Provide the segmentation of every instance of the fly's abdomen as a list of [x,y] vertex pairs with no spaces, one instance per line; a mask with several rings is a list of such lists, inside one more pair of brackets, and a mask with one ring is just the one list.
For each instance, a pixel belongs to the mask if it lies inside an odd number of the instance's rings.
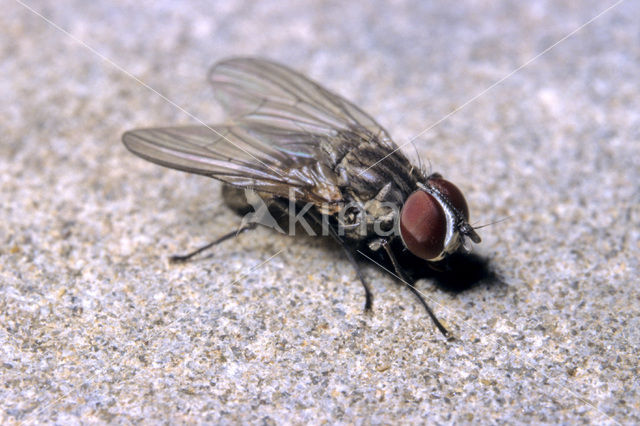
[[245,194],[245,190],[241,188],[226,184],[222,184],[222,195],[225,203],[228,207],[239,215],[243,216],[253,211],[253,206],[249,203]]

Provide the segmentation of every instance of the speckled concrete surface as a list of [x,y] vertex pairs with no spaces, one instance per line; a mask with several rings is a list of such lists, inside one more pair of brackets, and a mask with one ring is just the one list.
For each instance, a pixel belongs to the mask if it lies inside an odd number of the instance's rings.
[[238,220],[219,201],[219,183],[150,165],[126,152],[119,139],[123,131],[137,126],[192,122],[188,115],[97,56],[97,51],[198,118],[211,123],[223,118],[204,79],[208,68],[216,59],[239,54],[262,54],[298,69],[360,104],[386,126],[399,143],[409,140],[598,14],[614,1],[456,2],[369,2],[365,5],[340,2],[188,2],[64,2],[65,6],[27,0],[27,4],[96,51],[92,52],[13,0],[6,0],[0,18],[0,191],[0,351],[0,422],[177,422],[330,423],[453,422],[640,423],[638,367],[640,292],[638,284],[640,148],[640,3],[625,1],[425,133],[415,142],[418,153],[465,191],[477,224],[509,219],[481,230],[483,241],[475,252],[489,258],[500,279],[457,294],[443,292],[427,279],[418,284],[457,339],[443,340],[410,294],[373,266],[364,269],[376,297],[373,315],[362,314],[363,293],[350,266],[332,244],[307,238],[289,238],[261,229],[218,247],[211,256],[183,265],[169,265],[167,256],[208,242]]

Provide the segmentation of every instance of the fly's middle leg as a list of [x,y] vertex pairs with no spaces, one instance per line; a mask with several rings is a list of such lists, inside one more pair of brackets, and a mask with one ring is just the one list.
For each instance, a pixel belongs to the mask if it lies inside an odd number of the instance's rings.
[[370,289],[358,264],[349,248],[341,242],[341,245],[347,257],[355,269],[358,277],[363,286],[365,293],[365,301],[364,312],[370,312],[372,308],[373,297]]
[[361,282],[365,292],[365,301],[364,312],[370,312],[372,308],[373,298],[372,293],[356,260],[353,255],[351,250],[333,228],[329,226],[330,233],[335,240],[340,244],[348,259],[353,266],[360,281]]
[[[372,309],[373,299],[373,295],[355,258],[350,248],[343,240],[337,232],[332,226],[328,226],[327,228],[330,235],[342,248],[351,264],[352,264],[360,281],[361,282],[365,292],[365,300],[364,311],[369,313]],[[325,229],[323,225],[322,218],[317,214],[310,213],[308,216],[318,228]]]

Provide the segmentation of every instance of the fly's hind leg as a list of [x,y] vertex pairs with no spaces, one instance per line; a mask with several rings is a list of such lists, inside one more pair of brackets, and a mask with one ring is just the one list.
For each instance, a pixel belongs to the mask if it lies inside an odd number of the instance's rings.
[[[255,209],[253,205],[248,201],[245,189],[226,184],[223,184],[221,189],[223,199],[228,207],[242,217],[247,217],[245,216]],[[185,262],[200,253],[207,250],[212,247],[244,232],[256,228],[258,222],[251,222],[247,223],[243,220],[237,230],[225,234],[214,241],[184,255],[176,255],[170,256],[169,260],[174,263]]]
[[175,263],[185,262],[200,253],[239,234],[252,229],[255,229],[257,225],[256,223],[249,223],[244,225],[243,225],[236,230],[225,234],[212,242],[205,245],[193,251],[183,255],[174,255],[170,256],[169,261]]

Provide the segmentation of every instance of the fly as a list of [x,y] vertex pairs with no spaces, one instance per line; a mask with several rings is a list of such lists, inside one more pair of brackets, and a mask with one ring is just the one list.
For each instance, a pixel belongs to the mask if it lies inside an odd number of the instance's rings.
[[[469,224],[469,209],[462,192],[438,173],[429,173],[411,164],[383,127],[358,107],[295,71],[271,61],[255,58],[231,58],[215,64],[208,76],[217,98],[233,118],[219,125],[146,128],[128,131],[123,136],[124,145],[133,153],[147,160],[170,168],[211,177],[223,182],[223,197],[227,205],[250,220],[243,220],[240,228],[185,256],[173,256],[174,261],[184,260],[239,233],[253,229],[259,224],[277,228],[287,217],[304,225],[307,232],[320,233],[337,241],[354,267],[365,291],[365,311],[372,308],[372,295],[354,257],[358,252],[387,264],[393,272],[418,298],[437,327],[447,337],[449,333],[436,317],[415,287],[406,265],[418,261],[422,268],[441,269],[449,257],[463,248],[467,239],[477,244],[482,240]],[[289,223],[289,234],[297,228]]]

